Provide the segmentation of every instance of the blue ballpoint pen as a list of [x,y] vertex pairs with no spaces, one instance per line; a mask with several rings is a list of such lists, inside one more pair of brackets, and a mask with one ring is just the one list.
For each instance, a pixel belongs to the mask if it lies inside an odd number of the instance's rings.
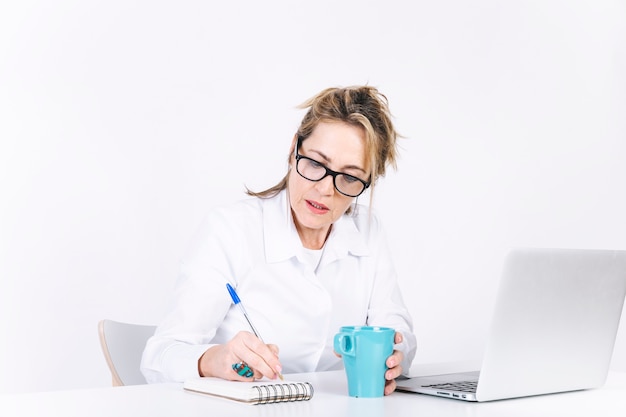
[[240,310],[243,314],[249,325],[256,337],[260,339],[264,343],[265,343],[253,324],[250,320],[244,307],[234,288],[228,283],[226,285],[234,304],[239,307]]
[[[249,318],[245,309],[241,301],[234,288],[227,282],[226,286],[229,293],[235,305],[238,306],[248,323],[255,336],[265,344],[264,340],[262,338]],[[278,373],[279,379],[283,380],[282,374]]]

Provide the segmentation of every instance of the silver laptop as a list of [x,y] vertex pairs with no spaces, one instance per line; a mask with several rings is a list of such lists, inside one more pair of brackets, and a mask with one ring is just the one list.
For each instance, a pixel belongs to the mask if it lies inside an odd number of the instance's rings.
[[397,381],[399,391],[421,393],[468,401],[488,401],[601,387],[606,380],[626,293],[626,251],[606,250],[542,249],[513,249],[505,260],[491,326],[480,371],[412,378]]

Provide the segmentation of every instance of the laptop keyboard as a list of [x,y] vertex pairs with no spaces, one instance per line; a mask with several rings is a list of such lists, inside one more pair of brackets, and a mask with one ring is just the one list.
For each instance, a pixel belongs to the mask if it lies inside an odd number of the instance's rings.
[[424,385],[424,387],[445,390],[459,391],[464,392],[468,392],[472,393],[476,391],[477,383],[479,381],[458,381],[460,382],[444,383],[428,385]]

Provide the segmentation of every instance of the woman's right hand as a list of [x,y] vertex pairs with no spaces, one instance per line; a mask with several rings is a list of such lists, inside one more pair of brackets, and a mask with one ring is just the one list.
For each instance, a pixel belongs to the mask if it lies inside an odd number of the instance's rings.
[[[242,330],[226,344],[212,346],[202,355],[198,362],[199,376],[211,376],[229,380],[247,381],[264,377],[274,379],[283,372],[278,356],[278,346],[271,344],[265,344],[253,334]],[[247,378],[239,374],[233,369],[233,365],[243,362],[254,372],[253,376]]]

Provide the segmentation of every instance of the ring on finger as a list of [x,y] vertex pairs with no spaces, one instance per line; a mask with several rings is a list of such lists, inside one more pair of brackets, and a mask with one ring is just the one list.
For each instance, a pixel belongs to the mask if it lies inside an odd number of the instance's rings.
[[246,378],[250,378],[254,376],[254,372],[244,361],[240,361],[240,362],[232,364],[232,368],[237,374]]

